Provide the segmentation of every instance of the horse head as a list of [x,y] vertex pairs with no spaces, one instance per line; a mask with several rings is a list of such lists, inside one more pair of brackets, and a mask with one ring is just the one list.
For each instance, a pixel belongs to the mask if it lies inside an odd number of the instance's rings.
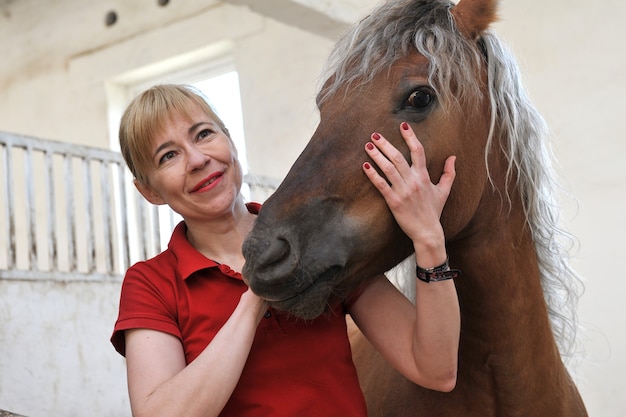
[[451,264],[463,270],[463,277],[455,281],[462,317],[457,388],[443,397],[410,383],[397,374],[359,337],[351,338],[355,362],[371,415],[453,415],[484,416],[517,415],[587,416],[584,405],[561,360],[555,336],[566,353],[574,341],[577,276],[567,264],[566,233],[559,228],[555,181],[545,123],[525,94],[515,59],[488,26],[495,20],[495,0],[461,0],[457,5],[441,0],[393,0],[382,4],[341,39],[330,56],[327,75],[317,98],[321,121],[314,135],[275,193],[266,201],[243,248],[246,261],[243,274],[253,291],[279,308],[306,319],[317,317],[331,304],[343,300],[370,277],[386,271],[410,255],[414,247],[395,222],[384,201],[362,171],[362,163],[367,161],[364,147],[373,132],[380,132],[409,159],[409,153],[399,132],[401,122],[409,122],[425,148],[427,167],[433,182],[439,180],[447,156],[456,155],[456,179],[441,217]]
[[486,66],[480,35],[495,18],[495,0],[464,0],[456,6],[444,1],[420,0],[396,1],[376,11],[359,23],[352,35],[339,41],[329,61],[329,74],[318,95],[320,122],[310,141],[276,191],[265,203],[243,248],[246,261],[244,275],[254,292],[272,302],[274,307],[286,310],[304,318],[317,317],[331,303],[346,296],[366,279],[389,269],[412,253],[412,244],[395,222],[383,199],[362,172],[361,164],[368,159],[363,148],[373,132],[380,132],[409,158],[408,150],[398,131],[403,120],[411,124],[425,148],[429,172],[434,182],[441,176],[444,161],[450,155],[457,155],[457,179],[442,216],[446,236],[450,239],[466,231],[489,183],[484,157],[490,126],[490,110],[485,92]]

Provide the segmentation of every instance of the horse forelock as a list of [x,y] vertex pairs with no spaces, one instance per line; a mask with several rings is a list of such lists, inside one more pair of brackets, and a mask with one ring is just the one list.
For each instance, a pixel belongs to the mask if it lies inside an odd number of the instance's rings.
[[368,16],[354,26],[340,39],[331,53],[324,72],[323,82],[318,95],[318,105],[321,105],[341,89],[347,87],[359,88],[370,82],[373,78],[399,61],[412,51],[416,50],[429,60],[431,85],[443,102],[453,104],[464,98],[479,97],[481,92],[480,83],[476,76],[482,57],[474,42],[469,41],[459,34],[450,10],[455,5],[449,1],[435,0],[403,0],[383,3]]
[[461,102],[481,97],[485,86],[478,75],[481,67],[487,65],[487,94],[491,109],[491,127],[485,153],[485,164],[491,150],[501,148],[508,162],[505,190],[500,192],[510,204],[511,200],[507,193],[513,181],[521,194],[529,228],[534,240],[542,276],[542,284],[554,332],[562,354],[569,357],[573,352],[577,327],[575,310],[582,286],[580,279],[568,264],[568,250],[573,238],[560,227],[560,210],[556,196],[560,189],[554,169],[553,156],[548,141],[549,132],[543,119],[526,95],[516,60],[492,30],[486,30],[477,41],[465,39],[456,28],[451,12],[454,3],[438,0],[402,0],[384,3],[351,29],[335,46],[327,63],[322,86],[318,95],[318,105],[322,105],[341,89],[362,87],[415,49],[429,60],[429,79],[440,100],[448,105],[457,105]]

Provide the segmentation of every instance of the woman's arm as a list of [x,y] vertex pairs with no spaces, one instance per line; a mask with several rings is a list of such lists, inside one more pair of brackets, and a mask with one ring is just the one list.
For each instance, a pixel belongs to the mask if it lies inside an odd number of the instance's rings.
[[[456,290],[453,280],[426,283],[416,279],[416,301],[414,306],[383,276],[376,278],[364,291],[351,308],[351,315],[363,333],[390,363],[412,381],[428,388],[444,391],[452,391],[456,382],[457,362],[460,331],[460,315]],[[402,122],[400,130],[411,152],[411,166],[398,150],[377,133],[372,135],[372,142],[366,145],[366,150],[387,178],[381,177],[367,162],[363,167],[367,176],[381,193],[401,228],[413,241],[417,265],[426,269],[443,264],[447,259],[443,229],[440,222],[440,216],[455,178],[454,157],[448,158],[438,185],[432,184],[426,168],[424,150],[409,125]]]
[[426,388],[447,392],[452,390],[456,383],[457,361],[460,324],[456,292],[452,281],[433,283],[418,283],[415,306],[388,281],[382,274],[369,285],[351,307],[350,313],[355,323],[372,344],[396,369],[413,382]]
[[207,347],[193,362],[186,366],[183,348],[179,339],[171,335],[158,331],[143,329],[129,330],[125,332],[126,344],[126,356],[129,392],[133,417],[180,416],[217,416],[221,411],[230,397],[239,379],[250,350],[258,324],[267,308],[267,304],[249,290],[242,297],[234,312]]

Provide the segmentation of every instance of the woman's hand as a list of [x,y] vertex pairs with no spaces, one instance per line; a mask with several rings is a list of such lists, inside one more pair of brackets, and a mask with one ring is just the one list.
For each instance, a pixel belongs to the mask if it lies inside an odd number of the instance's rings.
[[269,302],[259,297],[249,288],[242,294],[240,302],[242,304],[248,305],[250,309],[255,312],[257,325],[261,320],[269,307]]
[[424,149],[409,124],[404,121],[400,126],[401,135],[405,140],[409,148],[412,162],[410,166],[404,157],[394,146],[378,133],[372,133],[372,141],[366,144],[366,151],[386,176],[386,180],[374,169],[367,163],[363,164],[365,173],[384,198],[399,225],[408,236],[414,239],[418,237],[423,229],[439,222],[442,210],[449,195],[452,184],[455,178],[455,156],[448,157],[445,164],[443,173],[437,185],[432,183],[427,170]]
[[[429,250],[433,245],[440,246],[443,242],[443,232],[440,221],[441,214],[455,178],[455,157],[451,156],[446,159],[443,172],[437,184],[432,183],[427,169],[424,149],[409,124],[404,121],[400,126],[400,131],[410,151],[411,165],[393,145],[378,133],[372,133],[372,141],[367,143],[365,147],[367,153],[378,166],[386,178],[382,177],[368,162],[363,164],[364,171],[372,183],[381,193],[400,227],[413,241],[418,255]],[[430,267],[425,264],[419,266]]]

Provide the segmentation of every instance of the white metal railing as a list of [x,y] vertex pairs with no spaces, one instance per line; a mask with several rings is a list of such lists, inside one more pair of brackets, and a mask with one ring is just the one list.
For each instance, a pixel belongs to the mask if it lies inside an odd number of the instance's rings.
[[[0,197],[4,203],[0,208],[0,279],[50,280],[107,280],[120,278],[131,263],[154,256],[163,249],[178,218],[169,208],[149,205],[136,191],[120,154],[114,151],[0,132]],[[278,185],[278,181],[269,178],[245,176],[251,200],[263,202]]]

